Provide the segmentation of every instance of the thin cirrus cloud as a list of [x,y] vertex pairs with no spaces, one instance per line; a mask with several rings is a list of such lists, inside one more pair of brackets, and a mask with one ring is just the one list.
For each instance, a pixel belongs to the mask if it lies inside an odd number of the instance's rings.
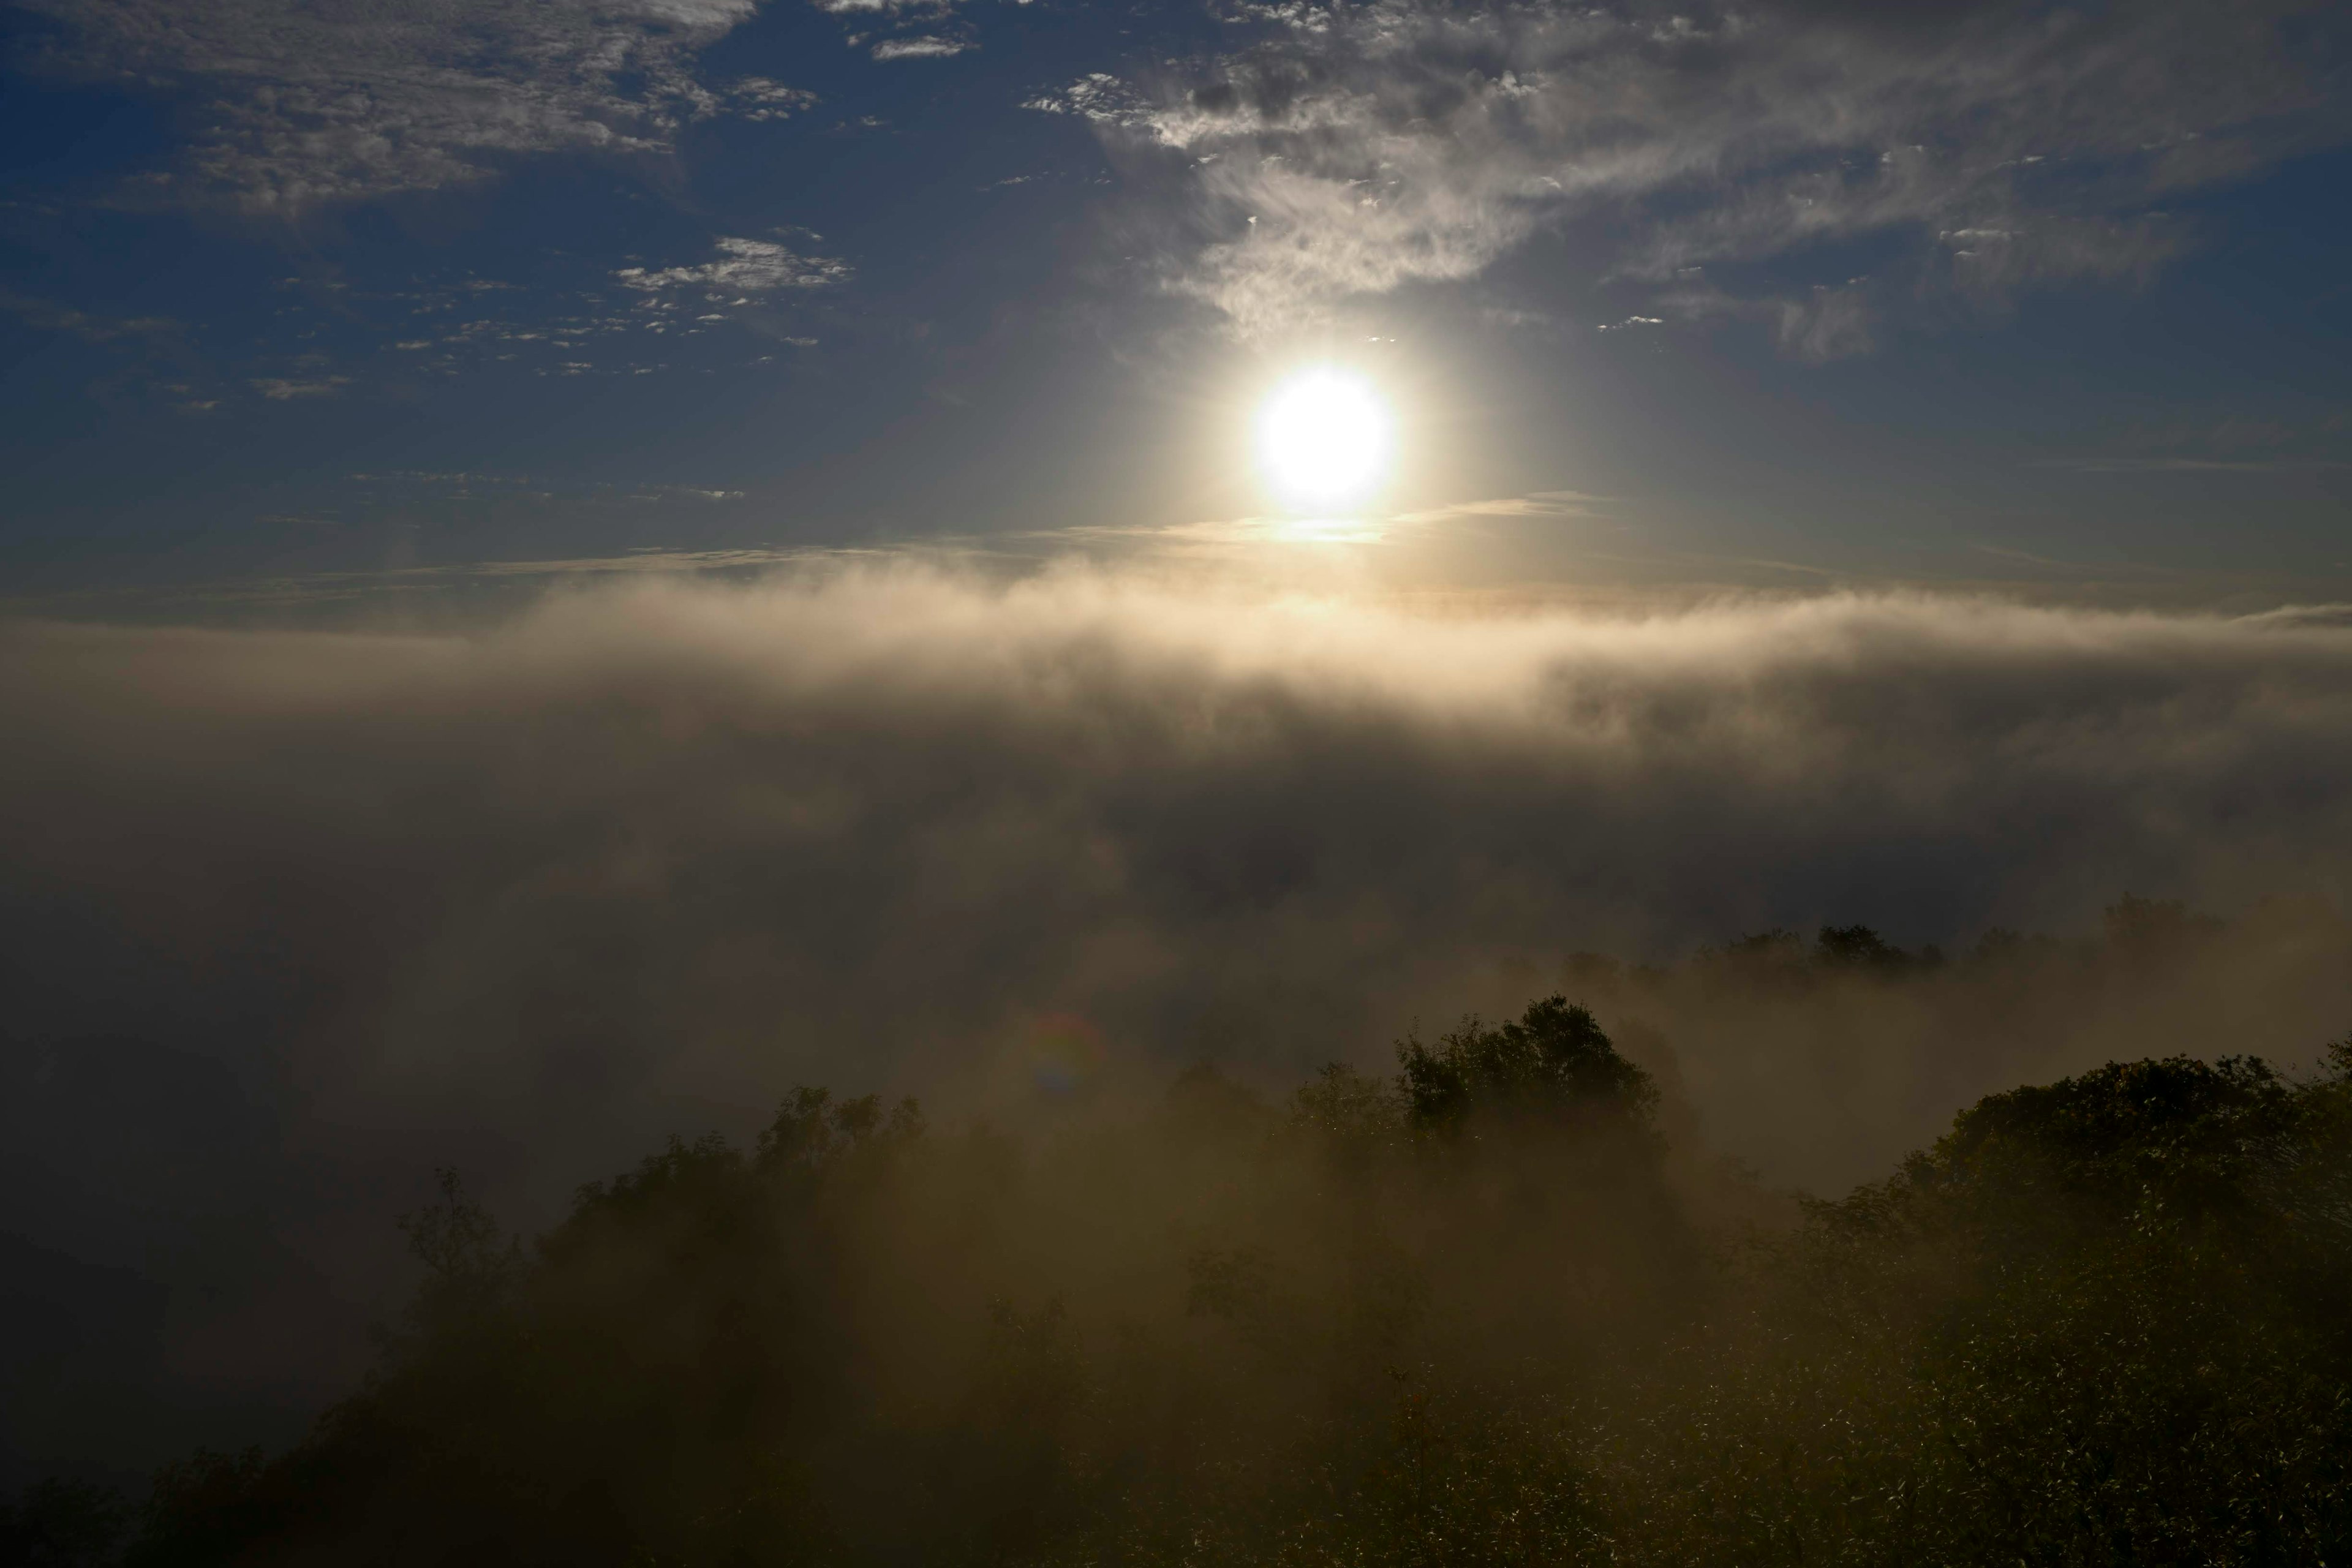
[[307,378],[272,377],[254,378],[248,384],[254,391],[270,401],[284,402],[332,397],[350,383],[350,377],[339,375]]
[[876,44],[871,50],[872,58],[884,62],[901,59],[945,58],[964,52],[973,46],[964,41],[942,37],[927,35],[909,37],[888,39]]
[[757,0],[432,0],[394,7],[356,0],[238,0],[234,4],[190,4],[184,0],[26,0],[63,25],[47,64],[62,72],[175,88],[203,101],[202,130],[166,184],[184,199],[222,200],[251,210],[285,212],[320,202],[438,187],[485,176],[506,156],[567,152],[667,152],[683,123],[724,111],[772,119],[806,106],[808,96],[759,78],[714,89],[695,78],[696,53],[753,16]]
[[784,290],[824,288],[846,280],[854,272],[847,263],[835,258],[803,257],[777,242],[723,236],[714,243],[719,255],[709,262],[655,269],[636,266],[617,269],[614,277],[625,287],[650,294],[672,290],[698,290],[712,301],[741,303],[751,298]]
[[[1973,3],[1876,11],[1838,4],[1559,8],[1512,0],[1469,7],[1379,0],[1367,5],[1239,6],[1265,35],[1244,48],[1130,74],[1092,73],[1030,105],[1091,119],[1112,143],[1180,169],[1160,189],[1188,230],[1164,258],[1167,286],[1211,303],[1243,334],[1273,334],[1362,296],[1475,277],[1540,229],[1604,219],[1605,235],[1577,228],[1577,260],[1589,276],[1656,287],[1666,310],[1763,316],[1792,353],[1824,359],[1869,348],[1872,318],[1922,293],[1995,309],[2024,287],[2141,279],[2185,241],[2158,206],[2167,195],[2241,175],[2346,133],[2343,113],[2324,98],[2324,52],[2294,47],[2293,27],[2327,26],[2323,10],[2294,1],[2223,8],[2180,0],[2100,12]],[[1868,237],[1897,240],[1885,278],[1820,279],[1841,296],[1693,287],[1701,274]]]

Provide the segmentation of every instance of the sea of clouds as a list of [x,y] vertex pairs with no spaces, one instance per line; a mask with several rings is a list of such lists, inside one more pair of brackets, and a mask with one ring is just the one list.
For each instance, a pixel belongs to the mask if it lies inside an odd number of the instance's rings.
[[558,591],[495,626],[426,635],[18,623],[0,633],[0,945],[7,958],[5,1213],[32,1317],[110,1300],[121,1401],[84,1400],[94,1429],[170,1384],[269,1410],[301,1408],[342,1385],[398,1273],[390,1215],[422,1200],[434,1164],[459,1165],[511,1220],[544,1224],[572,1184],[627,1163],[669,1132],[751,1129],[793,1082],[921,1093],[941,1117],[1050,1118],[1068,1097],[1147,1090],[1199,1060],[1275,1091],[1329,1059],[1381,1064],[1396,1038],[1579,983],[1578,952],[1664,963],[1753,930],[1858,921],[1958,955],[1991,925],[2083,934],[2126,890],[2231,916],[2234,948],[2068,1008],[1990,1015],[1980,1040],[1917,1000],[1720,1005],[1653,991],[1634,1033],[1670,1069],[1690,1133],[1778,1183],[1829,1190],[1875,1176],[1976,1096],[2122,1054],[2255,1052],[2298,1063],[2352,1024],[2352,620],[2323,609],[2231,618],[1871,594],[1595,612],[1425,613],[1356,600],[1205,589],[1117,571],[1047,571],[1009,584],[929,566],[791,571],[754,584],[631,583]]

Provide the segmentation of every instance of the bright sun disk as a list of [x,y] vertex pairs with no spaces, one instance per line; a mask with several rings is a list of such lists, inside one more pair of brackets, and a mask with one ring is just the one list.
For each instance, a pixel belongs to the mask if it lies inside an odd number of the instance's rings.
[[1331,507],[1361,499],[1379,478],[1387,456],[1390,423],[1379,399],[1360,378],[1330,368],[1302,373],[1283,384],[1265,404],[1258,421],[1259,453],[1269,478],[1285,500],[1298,506]]

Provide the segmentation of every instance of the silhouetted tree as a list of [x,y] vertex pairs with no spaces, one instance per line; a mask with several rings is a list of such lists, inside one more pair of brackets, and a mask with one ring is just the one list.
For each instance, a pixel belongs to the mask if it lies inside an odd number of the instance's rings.
[[[1394,1077],[1328,1068],[1276,1114],[1226,1079],[1196,1070],[1160,1099],[1034,1139],[928,1131],[915,1107],[796,1089],[749,1153],[719,1138],[676,1141],[625,1173],[584,1187],[553,1231],[520,1248],[445,1173],[436,1201],[403,1225],[426,1275],[370,1383],[282,1457],[200,1455],[160,1477],[127,1565],[528,1563],[579,1568],[1524,1568],[1528,1564],[2275,1564],[2339,1560],[2352,1532],[2352,1037],[2306,1081],[2246,1058],[2128,1062],[1981,1100],[1889,1179],[1808,1209],[1792,1229],[1711,1235],[1667,1173],[1651,1077],[1622,1056],[1591,1011],[1554,995],[1510,1021],[1402,1043]],[[15,1562],[97,1563],[111,1550],[103,1497],[50,1487],[0,1515]],[[1843,928],[1864,970],[1893,951],[1864,928]]]
[[28,1487],[14,1503],[0,1504],[0,1563],[12,1568],[97,1568],[114,1560],[115,1551],[130,1524],[131,1511],[116,1491],[92,1483],[52,1477]]
[[1517,1116],[1572,1113],[1645,1123],[1655,1110],[1658,1091],[1646,1072],[1619,1055],[1590,1010],[1557,995],[1531,1004],[1520,1019],[1488,1028],[1474,1018],[1429,1047],[1412,1039],[1400,1047],[1402,1092],[1412,1127],[1427,1133],[1459,1133],[1478,1112]]

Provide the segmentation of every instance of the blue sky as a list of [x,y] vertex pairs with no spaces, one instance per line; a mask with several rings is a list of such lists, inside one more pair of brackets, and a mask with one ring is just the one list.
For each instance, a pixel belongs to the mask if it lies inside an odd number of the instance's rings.
[[[1134,5],[691,0],[404,5],[41,1],[8,10],[0,340],[11,498],[0,554],[21,590],[661,552],[809,549],[951,538],[971,548],[1192,526],[1263,510],[1241,440],[1252,400],[1285,366],[1340,357],[1400,398],[1404,449],[1390,511],[1487,507],[1408,574],[1749,582],[1985,579],[2185,598],[2341,594],[2352,453],[2342,26],[2321,6],[1842,6]],[[1496,525],[1492,503],[1562,490],[1581,499]]]

